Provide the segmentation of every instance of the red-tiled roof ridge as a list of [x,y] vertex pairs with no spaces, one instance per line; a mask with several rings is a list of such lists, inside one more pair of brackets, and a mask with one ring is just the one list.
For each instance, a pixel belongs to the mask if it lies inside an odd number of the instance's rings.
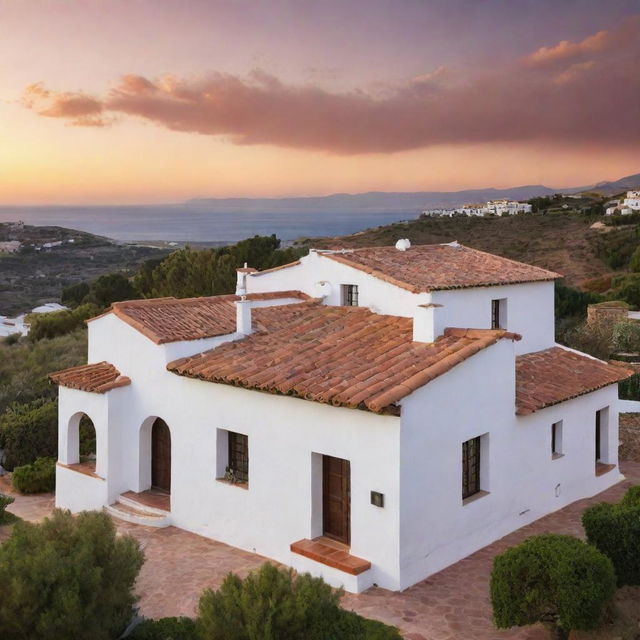
[[[166,297],[114,302],[106,312],[87,321],[91,322],[108,314],[113,314],[157,344],[161,344],[178,341],[201,339],[235,332],[236,323],[234,303],[242,298],[234,294],[185,298]],[[255,301],[270,300],[276,301],[293,298],[305,301],[313,300],[306,294],[297,290],[282,291],[246,294],[246,299]],[[254,313],[258,322],[264,308],[256,308]]]
[[50,373],[48,377],[55,383],[68,388],[98,393],[106,393],[112,389],[124,386],[129,385],[131,381],[129,377],[121,375],[115,366],[105,361],[97,363],[82,365]]
[[444,329],[444,336],[450,336],[461,337],[480,338],[492,334],[496,335],[500,338],[509,339],[515,341],[520,341],[523,337],[519,334],[501,329],[488,329],[466,328],[460,328],[450,327]]
[[338,406],[366,409],[378,413],[398,413],[396,403],[431,380],[443,374],[472,355],[504,338],[514,339],[514,334],[500,330],[462,330],[459,336],[453,330],[432,343],[413,342],[412,318],[376,314],[363,307],[310,306],[295,317],[287,318],[298,305],[281,308],[281,326],[274,330],[254,333],[238,341],[223,344],[207,352],[173,361],[166,368],[176,374],[208,381],[292,396]]
[[[400,251],[392,246],[358,248],[338,250],[317,250],[317,254],[362,271],[391,284],[415,293],[449,289],[524,283],[560,279],[561,275],[555,272],[476,249],[457,244],[436,244],[413,245],[405,251]],[[439,255],[428,260],[430,253]]]
[[556,346],[548,349],[521,355],[516,357],[516,406],[518,415],[526,415],[597,390],[624,380],[634,374],[634,370],[615,364],[611,364],[560,346]]

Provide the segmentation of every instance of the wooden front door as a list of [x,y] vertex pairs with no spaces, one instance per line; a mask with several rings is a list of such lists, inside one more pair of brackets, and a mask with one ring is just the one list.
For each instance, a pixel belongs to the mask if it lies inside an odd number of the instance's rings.
[[171,437],[169,429],[167,425],[162,419],[157,418],[152,427],[152,486],[165,491],[170,492],[171,486]]
[[328,537],[337,540],[346,544],[350,544],[350,461],[329,456],[323,456],[323,534]]

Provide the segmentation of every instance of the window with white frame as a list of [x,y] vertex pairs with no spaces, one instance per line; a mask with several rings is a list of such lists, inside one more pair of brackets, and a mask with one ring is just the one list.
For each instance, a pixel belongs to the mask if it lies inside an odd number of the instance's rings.
[[551,425],[551,450],[552,458],[557,458],[562,457],[563,453],[563,443],[562,439],[563,435],[563,425],[562,421],[558,421]]
[[358,306],[358,285],[350,284],[341,284],[341,288],[342,306]]
[[595,412],[595,463],[609,463],[608,437],[609,419],[609,407],[605,407]]
[[249,456],[248,437],[247,435],[223,429],[218,429],[217,434],[217,448],[216,477],[220,480],[247,487],[249,478]]
[[495,299],[491,300],[491,329],[507,329],[507,298]]

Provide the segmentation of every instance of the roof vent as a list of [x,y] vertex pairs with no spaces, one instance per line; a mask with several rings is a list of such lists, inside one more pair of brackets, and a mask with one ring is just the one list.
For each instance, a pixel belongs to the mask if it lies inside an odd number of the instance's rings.
[[395,247],[396,249],[400,251],[404,251],[408,250],[411,246],[411,243],[409,239],[405,238],[404,239],[400,239],[396,242]]

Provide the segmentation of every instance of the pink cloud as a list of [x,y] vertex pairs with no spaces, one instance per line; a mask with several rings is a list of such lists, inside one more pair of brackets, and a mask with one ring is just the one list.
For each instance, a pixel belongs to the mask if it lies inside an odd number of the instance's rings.
[[[41,116],[62,118],[77,126],[102,126],[118,115],[133,116],[171,130],[228,138],[233,144],[246,145],[265,144],[343,154],[396,152],[435,145],[524,141],[549,141],[562,144],[587,142],[614,145],[637,144],[640,140],[640,129],[637,125],[640,84],[637,62],[640,52],[640,39],[628,36],[640,27],[639,19],[628,21],[615,32],[600,32],[578,43],[560,43],[555,47],[540,49],[527,58],[529,65],[515,64],[488,72],[479,72],[465,80],[453,76],[441,69],[376,93],[369,91],[331,92],[309,84],[292,86],[259,69],[245,78],[218,72],[196,80],[167,76],[155,80],[133,74],[126,75],[101,99],[81,93],[54,92],[39,84],[27,88],[22,102]],[[586,52],[597,57],[587,60],[579,59]]]
[[604,30],[598,32],[585,38],[579,42],[574,42],[563,40],[553,47],[541,47],[524,59],[532,66],[548,66],[585,56],[587,56],[625,47],[634,39],[640,38],[640,17],[634,16],[629,18],[618,28],[612,31]]
[[42,83],[36,83],[27,87],[22,97],[22,105],[34,110],[40,115],[46,117],[70,119],[71,124],[79,126],[103,126],[108,122],[102,117],[103,109],[103,102],[87,94],[76,92],[53,92],[45,88]]

